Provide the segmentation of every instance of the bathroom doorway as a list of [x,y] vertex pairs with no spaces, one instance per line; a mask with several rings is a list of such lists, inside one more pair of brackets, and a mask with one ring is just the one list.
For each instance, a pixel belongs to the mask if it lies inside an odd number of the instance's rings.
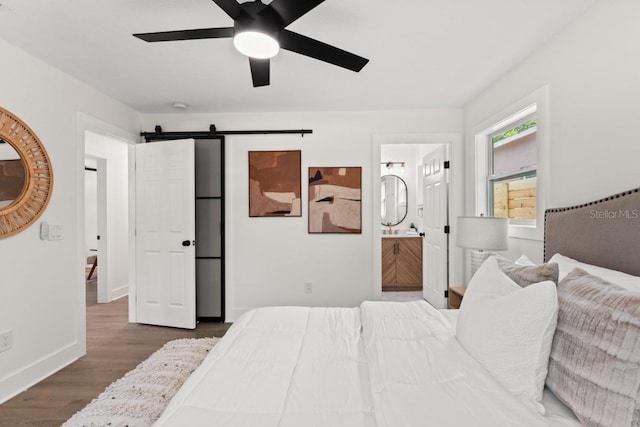
[[[450,165],[462,165],[461,134],[399,134],[373,136],[374,164],[380,164],[380,173],[374,176],[374,225],[374,230],[373,253],[374,276],[377,280],[375,291],[381,300],[403,301],[425,299],[438,308],[446,307],[446,293],[450,282],[456,283],[458,272],[457,266],[462,264],[462,254],[452,243],[455,237],[449,226],[451,219],[461,215],[463,198],[461,168],[456,169]],[[385,188],[383,176],[394,175],[403,181],[406,188],[406,197]],[[425,176],[432,176],[434,172],[445,173],[443,180],[445,185],[432,185],[432,181],[425,182]],[[403,276],[410,268],[419,274],[419,283],[413,279],[408,287]],[[425,239],[425,229],[429,229],[431,238],[438,232],[444,235],[441,243]],[[393,276],[394,267],[388,253],[394,255],[396,283],[388,287],[390,270]],[[386,200],[390,196],[394,197],[401,211],[388,215],[390,209],[396,208]],[[439,156],[437,162],[428,156],[439,150],[445,152],[445,157]],[[442,227],[434,228],[435,211],[439,212]],[[415,239],[419,242],[412,245],[419,249],[412,252],[407,243]],[[425,166],[425,161],[430,162],[428,170]],[[391,226],[386,218],[392,218]],[[429,265],[438,262],[436,268]],[[442,196],[434,199],[435,194]]]

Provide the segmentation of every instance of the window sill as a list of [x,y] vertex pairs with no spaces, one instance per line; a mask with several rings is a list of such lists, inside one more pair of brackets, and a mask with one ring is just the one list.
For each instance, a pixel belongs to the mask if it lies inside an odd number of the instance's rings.
[[542,227],[540,227],[533,225],[513,225],[509,224],[508,237],[511,238],[524,239],[528,240],[543,241],[544,239]]

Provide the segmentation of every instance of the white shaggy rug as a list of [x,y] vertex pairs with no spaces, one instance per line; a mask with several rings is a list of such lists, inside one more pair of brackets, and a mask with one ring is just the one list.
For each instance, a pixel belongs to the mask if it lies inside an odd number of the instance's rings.
[[170,341],[131,371],[107,387],[105,391],[67,421],[62,427],[116,427],[147,427],[152,425],[160,416],[171,399],[192,372],[199,366],[210,350],[217,342],[219,338],[203,338],[199,339],[181,339]]

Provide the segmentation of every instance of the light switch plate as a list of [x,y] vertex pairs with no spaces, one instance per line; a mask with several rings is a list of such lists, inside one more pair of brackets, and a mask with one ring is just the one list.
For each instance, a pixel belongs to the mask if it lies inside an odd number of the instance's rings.
[[47,240],[48,238],[49,230],[49,226],[47,222],[41,222],[40,227],[40,239],[43,240]]

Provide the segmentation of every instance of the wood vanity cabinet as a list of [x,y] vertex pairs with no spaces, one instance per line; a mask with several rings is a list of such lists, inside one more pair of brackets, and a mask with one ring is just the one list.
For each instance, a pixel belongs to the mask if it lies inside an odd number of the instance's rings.
[[406,237],[404,238],[382,238],[382,291],[405,290],[422,290],[422,237]]

